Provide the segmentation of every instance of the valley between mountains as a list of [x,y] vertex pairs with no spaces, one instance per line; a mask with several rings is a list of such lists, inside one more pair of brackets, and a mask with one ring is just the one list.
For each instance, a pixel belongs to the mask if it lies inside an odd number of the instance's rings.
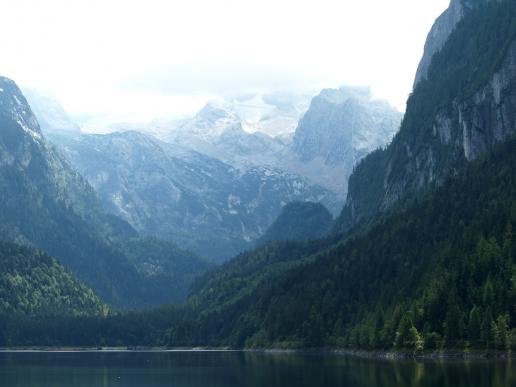
[[428,37],[404,114],[376,96],[366,87],[345,86],[309,92],[278,91],[259,92],[210,101],[194,115],[179,119],[113,124],[103,133],[92,133],[76,122],[55,98],[0,76],[0,347],[121,347],[338,348],[416,354],[453,351],[507,354],[516,347],[516,3],[512,0],[452,0],[448,9],[437,19]]

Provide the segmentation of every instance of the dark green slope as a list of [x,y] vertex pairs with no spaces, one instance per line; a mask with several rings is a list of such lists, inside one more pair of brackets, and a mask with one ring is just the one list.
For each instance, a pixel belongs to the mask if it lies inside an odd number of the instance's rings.
[[[423,346],[430,348],[440,345],[447,347],[504,347],[516,339],[514,328],[516,320],[516,244],[512,230],[516,223],[516,140],[512,139],[486,158],[470,166],[465,173],[454,179],[436,192],[419,199],[405,211],[388,215],[363,232],[301,261],[280,274],[265,274],[258,286],[244,277],[238,293],[230,292],[239,302],[228,302],[229,298],[216,299],[213,295],[228,294],[226,287],[232,287],[229,274],[242,263],[238,259],[215,273],[189,300],[194,308],[193,319],[184,323],[193,326],[192,343],[200,343],[261,346],[316,346],[333,345],[370,348],[413,347],[410,334],[417,332]],[[171,344],[184,342],[185,338],[172,335]],[[277,249],[283,260],[290,252]],[[224,318],[222,325],[216,321]]]
[[422,191],[441,184],[462,169],[470,161],[480,156],[513,131],[516,119],[516,91],[514,87],[516,76],[516,2],[505,0],[496,2],[472,1],[465,11],[465,16],[448,39],[442,50],[434,55],[426,79],[421,81],[408,99],[406,113],[399,132],[388,147],[377,151],[365,158],[356,168],[350,178],[347,202],[337,223],[336,231],[341,232],[370,219],[377,214],[408,198],[412,198]]
[[[207,306],[225,319],[223,325],[213,323],[213,319],[192,317],[199,326],[197,340],[237,345],[347,345],[355,347],[391,348],[394,344],[407,347],[408,335],[417,335],[427,346],[444,345],[448,347],[469,345],[481,347],[507,345],[508,338],[501,340],[498,335],[507,335],[509,328],[504,325],[514,324],[514,262],[509,231],[513,225],[514,179],[516,160],[512,158],[514,139],[484,161],[469,166],[465,145],[460,140],[458,123],[466,124],[467,117],[450,119],[450,133],[436,135],[435,119],[451,105],[466,101],[486,84],[503,65],[504,69],[499,78],[505,78],[509,85],[500,89],[499,103],[505,110],[498,116],[491,111],[491,99],[482,100],[476,105],[463,105],[480,114],[475,122],[485,125],[483,137],[477,141],[479,154],[490,150],[513,129],[515,96],[512,51],[516,35],[516,2],[502,1],[480,6],[467,13],[442,50],[433,60],[427,79],[421,82],[409,100],[402,128],[391,145],[368,156],[351,178],[355,201],[347,204],[339,223],[340,231],[350,228],[349,218],[356,222],[370,218],[381,209],[387,215],[357,230],[356,234],[334,247],[320,250],[315,256],[295,257],[296,265],[279,274],[263,278],[259,284],[237,289],[241,297],[230,305],[211,299],[214,294],[233,294],[226,289],[235,282],[217,282],[225,273],[207,281],[208,286],[194,293],[194,305]],[[470,314],[483,316],[481,334],[469,325]],[[238,260],[222,269],[230,272],[243,261]],[[495,86],[489,86],[484,93],[489,96]],[[278,252],[283,262],[288,251]],[[445,182],[453,175],[461,176],[449,183]],[[192,314],[207,312],[202,308]],[[457,140],[442,139],[448,135]],[[435,188],[446,185],[435,194]]]
[[5,242],[0,242],[0,315],[49,316],[102,316],[108,312],[107,308],[98,298],[93,291],[82,284],[67,271],[55,260],[43,252]]
[[516,139],[511,139],[483,159],[472,163],[464,173],[451,180],[438,190],[418,199],[404,211],[387,214],[372,225],[346,240],[272,244],[239,256],[204,277],[194,289],[187,306],[143,313],[112,316],[107,318],[51,321],[39,320],[7,322],[9,342],[21,345],[29,343],[71,345],[157,345],[188,346],[207,345],[307,347],[333,346],[376,349],[497,348],[501,349],[516,345],[516,239],[512,231],[516,225]]
[[[516,244],[514,233],[516,222],[516,139],[510,135],[516,125],[515,70],[516,3],[508,0],[489,4],[467,14],[433,62],[426,81],[421,81],[409,101],[404,125],[392,145],[369,156],[357,169],[350,185],[351,199],[341,219],[341,231],[367,220],[351,234],[324,240],[299,243],[273,243],[239,256],[208,274],[195,284],[186,306],[147,313],[122,315],[101,319],[62,321],[59,330],[43,321],[29,321],[34,337],[21,334],[13,336],[13,342],[41,341],[74,344],[79,336],[82,343],[167,344],[173,346],[222,345],[265,347],[269,346],[298,347],[342,346],[352,348],[389,349],[504,349],[516,347]],[[504,72],[497,78],[504,86],[493,101],[492,74],[503,66]],[[467,112],[474,113],[476,119],[468,121]],[[468,134],[477,140],[465,144]],[[465,129],[463,124],[482,123]],[[346,224],[346,212],[353,218]]]
[[262,245],[266,243],[277,241],[305,241],[324,237],[329,232],[333,222],[332,214],[320,203],[306,202],[293,202],[284,206],[280,215],[267,230],[261,238],[257,241],[256,245]]
[[[140,247],[136,246],[137,233],[125,221],[105,213],[92,187],[72,168],[64,157],[46,141],[32,112],[20,90],[13,81],[0,76],[0,238],[39,248],[54,257],[100,295],[104,301],[116,307],[135,308],[182,300],[187,291],[189,279],[195,274],[202,274],[207,268],[206,263],[198,258],[181,251],[169,242],[166,254],[162,243],[146,241]],[[140,267],[149,264],[148,257],[162,254],[161,268],[171,268],[158,273],[141,271]],[[175,278],[181,275],[181,266],[174,266],[176,262],[184,262],[186,255],[192,260],[191,265],[194,269],[185,274],[185,278],[181,283]],[[134,256],[135,251],[146,252],[140,256]],[[132,251],[125,251],[130,243]]]
[[[194,288],[187,304],[182,307],[96,319],[62,319],[58,323],[41,320],[7,322],[10,342],[21,345],[29,343],[71,345],[155,345],[188,346],[314,347],[331,346],[374,349],[503,349],[516,347],[516,237],[513,231],[516,224],[516,138],[497,147],[483,159],[474,162],[462,173],[439,188],[414,201],[403,211],[392,211],[354,235],[340,241],[329,240],[301,243],[275,243],[239,256],[204,277]],[[23,332],[16,329],[21,324],[26,327]]]
[[150,279],[142,291],[146,293],[149,300],[146,307],[174,303],[181,303],[185,301],[192,283],[214,266],[212,263],[180,248],[173,243],[152,237],[138,237],[125,240],[121,246],[125,255],[141,276]]

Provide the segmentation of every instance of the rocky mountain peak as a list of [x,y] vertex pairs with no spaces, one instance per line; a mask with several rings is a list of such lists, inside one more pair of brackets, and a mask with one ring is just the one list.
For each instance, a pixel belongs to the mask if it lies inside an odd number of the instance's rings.
[[[516,26],[514,22],[516,6],[514,1],[492,1],[486,5],[487,0],[465,1],[452,1],[449,9],[436,21],[427,43],[426,55],[420,68],[426,67],[424,61],[429,59],[429,47],[445,36],[439,33],[452,29],[442,46],[435,53],[425,76],[426,80],[418,84],[407,103],[407,108],[400,131],[385,150],[372,154],[357,166],[349,181],[348,197],[341,217],[342,223],[351,226],[390,208],[396,203],[418,194],[420,190],[442,185],[449,177],[455,175],[466,166],[467,162],[479,158],[514,132],[516,125],[516,102],[514,85],[516,77]],[[446,25],[445,21],[456,20],[459,15],[462,21],[454,26]]]
[[320,158],[327,165],[347,164],[351,170],[355,163],[372,150],[385,145],[390,141],[398,129],[401,119],[401,114],[384,101],[373,99],[371,92],[368,88],[351,87],[342,87],[338,89],[326,89],[313,99],[309,109],[300,122],[294,135],[293,146],[295,152],[304,162]]
[[196,121],[204,123],[207,125],[214,125],[220,123],[221,121],[226,122],[233,122],[238,120],[237,115],[231,110],[231,106],[222,102],[212,100],[207,102],[205,106],[196,114]]
[[209,101],[196,115],[193,119],[188,119],[179,124],[171,134],[172,139],[183,141],[188,141],[192,139],[198,139],[206,141],[212,141],[227,132],[233,132],[242,130],[240,119],[228,105],[224,103],[216,101]]
[[0,120],[3,122],[16,122],[23,131],[35,139],[41,139],[41,130],[37,120],[18,86],[11,80],[5,77],[0,77]]
[[334,104],[342,104],[352,99],[359,100],[366,100],[368,101],[372,99],[372,95],[371,91],[369,87],[358,87],[348,86],[346,87],[341,87],[337,89],[323,89],[315,99],[321,99]]

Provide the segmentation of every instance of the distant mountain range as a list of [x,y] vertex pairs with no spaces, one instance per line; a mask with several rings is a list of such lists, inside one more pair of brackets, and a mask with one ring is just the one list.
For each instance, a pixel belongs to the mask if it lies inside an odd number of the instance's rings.
[[[145,251],[135,261],[124,251],[130,241],[137,244],[138,234],[127,222],[105,211],[94,189],[46,139],[34,115],[23,94],[12,80],[0,76],[0,239],[36,247],[58,259],[62,264],[93,289],[109,304],[121,307],[138,307],[178,301],[185,297],[189,280],[208,269],[208,263],[169,244],[170,253],[153,272],[142,270],[152,253],[154,246],[148,243]],[[176,282],[172,280],[177,271],[169,270],[170,266],[179,270],[186,281]]]
[[277,93],[244,95],[220,102],[211,101],[192,118],[171,122],[154,122],[142,128],[103,135],[79,134],[72,124],[69,131],[63,130],[61,123],[70,121],[62,109],[57,108],[54,101],[31,92],[30,99],[48,126],[43,129],[66,157],[97,191],[104,207],[111,213],[122,218],[140,233],[173,241],[182,247],[220,262],[253,245],[280,214],[282,206],[293,201],[320,202],[335,215],[340,212],[347,190],[347,180],[355,164],[370,151],[389,143],[401,122],[401,114],[384,102],[373,99],[367,88],[325,89],[309,103],[310,94]]
[[240,170],[217,159],[177,145],[162,142],[148,135],[137,132],[120,132],[104,135],[60,136],[50,135],[51,140],[60,146],[65,155],[96,190],[106,209],[125,220],[141,233],[171,240],[188,249],[219,262],[230,258],[244,249],[252,246],[251,242],[261,236],[281,211],[282,206],[292,201],[312,201],[332,204],[336,202],[335,195],[324,188],[309,184],[301,178],[278,169],[260,166],[253,166]]
[[[196,186],[202,193],[187,205],[201,208],[196,214],[207,214],[212,195],[206,193],[226,176],[212,171],[244,174],[257,169],[251,181],[259,180],[259,196],[276,186],[284,187],[291,165],[307,165],[337,181],[336,165],[351,174],[345,205],[331,232],[327,232],[329,214],[320,204],[306,203],[284,204],[281,214],[265,234],[267,242],[252,250],[246,251],[192,281],[186,304],[157,310],[104,317],[55,319],[6,317],[4,337],[19,345],[110,345],[207,346],[239,348],[340,348],[384,353],[397,350],[400,356],[478,354],[508,358],[516,345],[516,1],[451,0],[450,8],[439,18],[429,34],[419,74],[399,131],[392,137],[389,122],[398,121],[387,105],[373,101],[365,90],[326,90],[313,100],[290,141],[246,132],[238,113],[224,106],[209,104],[201,113],[171,129],[166,144],[136,132],[97,137],[66,137],[61,146],[72,157],[84,157],[92,172],[90,179],[104,183],[114,180],[113,186],[136,203],[139,198],[162,205],[161,197],[179,200]],[[0,80],[0,208],[4,237],[53,249],[55,255],[107,297],[140,296],[143,288],[157,298],[155,273],[168,273],[168,242],[138,237],[130,226],[119,218],[102,212],[90,186],[47,144],[20,92],[11,81]],[[248,202],[241,190],[249,186],[254,195],[256,186],[246,179],[229,183],[240,191],[227,198],[227,208],[240,214],[240,205]],[[9,266],[3,284],[16,284]],[[32,253],[25,249],[19,262],[31,262]],[[316,176],[298,173],[293,188],[301,177],[313,182]],[[117,246],[125,253],[106,255],[107,249]],[[306,184],[297,191],[305,193],[312,185]],[[132,207],[119,206],[110,210],[128,210]],[[147,155],[141,144],[155,151]],[[21,320],[27,329],[16,329]]]

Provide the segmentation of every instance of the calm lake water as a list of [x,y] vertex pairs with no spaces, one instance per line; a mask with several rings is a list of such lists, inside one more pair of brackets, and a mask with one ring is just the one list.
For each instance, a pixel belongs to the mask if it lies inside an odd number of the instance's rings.
[[0,386],[19,387],[55,387],[138,386],[145,387],[164,386],[187,387],[305,387],[340,386],[360,387],[371,386],[399,387],[410,386],[491,387],[516,386],[516,364],[505,362],[419,362],[405,361],[401,362],[362,360],[338,356],[319,355],[278,354],[231,352],[161,352],[157,353],[127,352],[107,353],[0,353]]

